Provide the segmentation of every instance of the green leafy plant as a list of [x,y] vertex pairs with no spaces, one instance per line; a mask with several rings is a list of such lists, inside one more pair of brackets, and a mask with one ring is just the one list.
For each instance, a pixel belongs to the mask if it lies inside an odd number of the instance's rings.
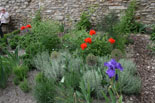
[[152,33],[151,38],[152,41],[155,41],[155,33]]
[[48,78],[52,78],[53,80],[57,80],[63,76],[65,69],[65,60],[62,56],[62,58],[54,59],[50,58],[50,56],[48,52],[41,52],[43,53],[39,54],[35,57],[33,61],[34,61],[34,65],[35,67],[43,72],[44,72],[45,76]]
[[56,91],[55,102],[53,103],[84,103],[84,102],[80,100],[80,98],[75,94],[77,93],[75,93],[73,88],[66,88],[62,86],[58,86],[56,89],[57,93]]
[[0,56],[0,88],[5,88],[7,83],[8,78],[11,73],[11,67],[9,65],[9,59],[4,57]]
[[[65,73],[64,78],[65,79],[64,82],[65,87],[76,89],[78,88],[81,77],[81,73],[76,71],[71,71],[73,72],[69,72]],[[69,67],[69,69],[70,69],[70,68]],[[62,79],[63,79],[63,78],[62,77]]]
[[56,88],[54,82],[51,80],[49,80],[45,77],[44,76],[42,73],[37,75],[35,81],[36,79],[36,82],[34,88],[34,96],[37,101],[37,103],[53,103],[54,101],[54,97],[56,92],[55,89]]
[[118,29],[119,27],[119,32],[122,33],[129,33],[134,31],[135,30],[136,30],[135,13],[136,9],[136,0],[132,0],[129,5],[127,10],[125,11],[125,15],[123,16],[122,17],[119,24]]
[[88,85],[91,89],[92,90],[97,90],[98,87],[101,86],[102,79],[102,75],[97,72],[98,71],[93,70],[89,70],[85,73],[84,74],[82,78],[82,80],[83,80],[86,87],[88,87]]
[[101,18],[100,22],[97,24],[97,27],[99,31],[103,31],[108,33],[110,37],[113,37],[115,34],[115,29],[114,29],[116,25],[119,21],[117,14],[113,11],[111,12],[107,15]]
[[42,20],[41,14],[41,10],[38,10],[35,15],[35,16],[32,20],[32,24],[34,28],[34,26],[37,27],[38,24],[39,26],[39,24]]
[[98,37],[94,38],[93,42],[90,44],[92,45],[90,45],[83,51],[81,51],[81,54],[85,59],[86,55],[87,55],[91,53],[96,56],[104,56],[110,54],[112,50],[112,47],[110,43],[108,42],[106,34],[104,37],[96,36]]
[[2,37],[4,38],[0,38],[0,54],[6,54],[5,51],[6,51],[8,46],[7,39],[6,37]]
[[13,37],[9,40],[8,39],[8,43],[12,49],[14,49],[18,46],[18,42],[20,37],[19,35],[16,35]]
[[15,51],[15,53],[11,53],[7,51],[4,52],[9,56],[6,57],[0,56],[0,65],[1,63],[0,68],[0,87],[5,88],[6,86],[6,84],[8,77],[12,72],[13,68],[17,66],[20,62],[18,54],[18,47]]
[[[104,91],[102,93],[105,99],[106,103],[122,103],[123,98],[122,95],[118,98],[115,96],[114,92],[111,89],[108,89],[108,94],[109,94],[109,96],[106,95],[104,92]],[[109,96],[111,96],[109,97]]]
[[85,99],[86,103],[91,103],[92,101],[91,94],[92,90],[89,84],[88,83],[86,87],[84,80],[83,82],[83,79],[80,83],[80,85],[81,93],[77,91],[77,94],[80,98],[80,96],[84,98],[82,99]]
[[20,89],[24,92],[26,93],[30,91],[31,87],[30,89],[28,82],[26,78],[24,78],[24,81],[19,84]]
[[62,49],[66,49],[70,51],[70,52],[74,52],[77,48],[80,48],[79,44],[80,46],[81,44],[84,40],[85,38],[89,36],[87,32],[85,31],[87,30],[74,30],[72,31],[71,31],[63,36],[62,40],[63,41],[62,48]]
[[54,51],[59,50],[60,46],[60,42],[61,44],[60,40],[57,35],[46,35],[42,37],[41,40],[42,44],[45,48],[45,50],[51,51],[49,52],[56,50]]
[[25,80],[23,79],[27,77],[28,67],[24,65],[17,65],[19,66],[15,66],[13,69],[13,72],[16,77],[15,79],[17,79],[17,77],[20,81]]
[[88,12],[84,12],[81,14],[80,21],[78,21],[77,25],[76,23],[76,28],[79,30],[85,29],[89,30],[91,26],[90,17],[90,16]]
[[119,76],[118,80],[120,85],[121,86],[119,86],[122,92],[126,94],[135,94],[140,93],[141,87],[141,82],[140,77],[135,73],[137,73],[135,64],[131,61],[129,60],[120,59],[122,60],[118,61],[121,63],[123,68],[124,68],[123,72],[120,73]]

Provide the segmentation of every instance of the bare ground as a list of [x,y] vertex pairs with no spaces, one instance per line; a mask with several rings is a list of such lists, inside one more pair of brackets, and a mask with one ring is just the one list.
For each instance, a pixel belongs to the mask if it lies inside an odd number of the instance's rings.
[[131,38],[132,39],[134,40],[134,44],[130,47],[129,46],[130,50],[134,50],[132,52],[134,53],[131,58],[133,58],[134,62],[136,63],[138,74],[141,78],[142,82],[142,86],[141,93],[139,95],[135,96],[127,96],[126,100],[127,99],[128,99],[132,102],[130,103],[155,103],[155,54],[154,56],[148,48],[148,46],[150,42],[150,37],[147,35],[132,35]]
[[[25,93],[22,91],[21,90],[19,87],[19,86],[14,85],[12,81],[13,81],[11,76],[8,81],[8,83],[7,88],[3,89],[0,89],[0,103],[36,103],[36,102],[33,97],[32,95],[32,91],[29,93]],[[30,72],[29,72],[28,76],[28,80],[30,84],[31,87],[33,87],[34,81],[34,77],[37,73],[37,71],[35,70]]]

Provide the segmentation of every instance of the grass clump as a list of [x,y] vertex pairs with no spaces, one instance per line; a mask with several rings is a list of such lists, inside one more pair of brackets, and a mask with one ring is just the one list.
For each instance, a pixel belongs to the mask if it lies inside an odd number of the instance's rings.
[[31,89],[29,86],[28,82],[26,78],[24,78],[24,81],[19,84],[20,89],[24,92],[26,93],[30,91]]

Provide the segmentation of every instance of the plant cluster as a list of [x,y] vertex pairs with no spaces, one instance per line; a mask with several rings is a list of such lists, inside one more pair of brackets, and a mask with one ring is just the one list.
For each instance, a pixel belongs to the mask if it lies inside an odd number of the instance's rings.
[[[140,92],[140,88],[141,84],[136,72],[135,64],[129,61],[121,59],[118,64],[115,60],[108,62],[109,58],[104,58],[102,57],[98,58],[91,54],[89,55],[88,56],[86,61],[83,61],[83,59],[79,57],[75,57],[69,53],[67,52],[54,52],[50,55],[47,51],[37,55],[33,60],[34,62],[34,66],[42,72],[38,74],[36,78],[36,84],[34,90],[35,91],[34,95],[36,98],[38,102],[42,103],[45,101],[48,103],[56,103],[60,102],[60,103],[64,101],[66,103],[74,101],[81,103],[91,103],[93,97],[100,99],[98,98],[106,98],[107,100],[107,93],[112,96],[113,96],[112,100],[108,100],[111,101],[117,101],[117,99],[118,93],[123,92],[121,93],[131,94]],[[135,83],[135,80],[139,81],[137,85],[133,85],[130,83]],[[122,96],[120,94],[118,102],[122,100]],[[109,70],[106,70],[105,66],[108,66]],[[118,70],[119,68],[121,71],[120,73]],[[103,63],[106,62],[104,67]],[[115,68],[114,71],[111,67]],[[132,78],[127,78],[130,76]],[[112,86],[114,88],[109,88]],[[109,89],[104,89],[104,88],[108,88]],[[116,87],[114,85],[115,83]],[[94,65],[91,64],[96,64]],[[105,75],[108,74],[107,76]],[[129,83],[127,82],[130,81]]]
[[[6,35],[4,38],[0,39],[0,50],[3,49],[4,52],[4,45],[6,50],[8,45],[13,49],[15,49],[15,53],[10,53],[6,51],[7,57],[0,56],[0,87],[5,88],[9,75],[12,73],[14,77],[14,84],[18,85],[25,92],[29,92],[31,89],[27,79],[27,74],[30,68],[34,68],[38,69],[40,73],[35,77],[35,85],[33,89],[34,96],[38,103],[92,103],[93,99],[99,100],[100,99],[104,99],[105,102],[110,103],[122,103],[123,98],[122,94],[135,94],[140,92],[141,86],[141,81],[137,73],[135,64],[131,61],[121,58],[123,58],[127,40],[128,35],[126,33],[137,32],[142,26],[135,21],[134,15],[136,4],[135,6],[135,1],[132,1],[124,15],[120,21],[115,13],[111,13],[103,18],[99,24],[101,28],[97,29],[106,32],[102,34],[94,30],[90,30],[90,33],[86,31],[90,29],[90,16],[85,11],[81,16],[81,20],[77,24],[75,29],[70,31],[66,33],[64,31],[64,26],[57,22],[48,20],[44,21],[41,20],[41,13],[39,10],[36,15],[36,16],[33,20],[31,25],[22,26],[20,32],[16,31]],[[20,57],[19,58],[18,48],[19,47],[25,50],[26,54]],[[152,40],[154,40],[154,34],[152,34]],[[21,33],[25,35],[16,35]]]

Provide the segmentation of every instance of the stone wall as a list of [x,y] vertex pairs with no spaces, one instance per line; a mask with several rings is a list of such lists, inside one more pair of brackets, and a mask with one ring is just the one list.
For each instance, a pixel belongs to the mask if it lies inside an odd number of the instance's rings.
[[[91,17],[92,21],[96,22],[96,20],[110,12],[110,11],[115,10],[118,14],[119,16],[126,8],[127,10],[128,5],[131,0],[0,0],[0,7],[5,7],[10,14],[11,14],[12,21],[15,25],[17,27],[29,23],[34,16],[37,10],[41,9],[42,14],[43,18],[47,18],[56,20],[61,21],[68,25],[72,25],[75,21],[79,20],[80,16],[81,13],[86,10],[93,10],[94,12]],[[150,24],[155,23],[155,0],[137,0],[138,7],[137,10],[136,17],[137,15],[137,20],[142,22],[146,24]]]

